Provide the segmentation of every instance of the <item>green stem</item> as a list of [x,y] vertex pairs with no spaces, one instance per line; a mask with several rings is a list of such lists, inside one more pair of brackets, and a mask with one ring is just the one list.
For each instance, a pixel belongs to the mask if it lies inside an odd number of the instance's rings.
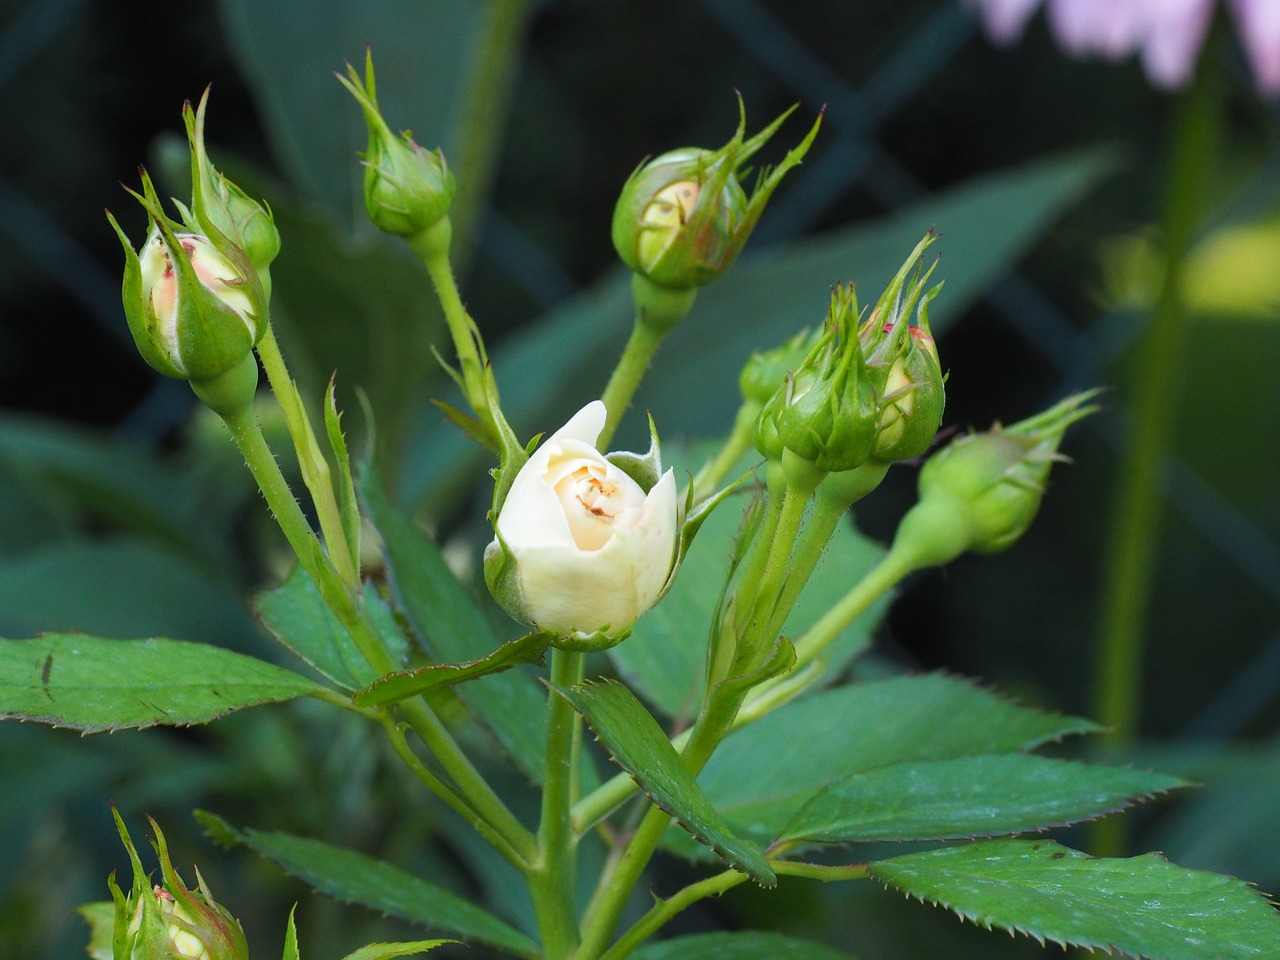
[[[667,813],[655,805],[651,805],[611,874],[602,877],[584,916],[582,944],[575,960],[593,960],[604,950],[631,895],[643,874],[671,820]],[[687,770],[696,777],[728,729],[715,729],[701,719],[693,728],[681,754],[681,758]]]
[[[549,695],[549,718],[546,760],[546,780],[543,787],[541,817],[538,833],[538,859],[527,877],[542,942],[544,960],[566,960],[579,944],[579,932],[575,916],[575,836],[569,816],[578,757],[576,747],[579,716],[566,699],[553,690]],[[551,685],[556,688],[569,688],[582,680],[585,657],[580,653],[554,648],[551,657]]]
[[[1136,735],[1141,701],[1141,677],[1148,617],[1163,509],[1160,485],[1177,417],[1183,379],[1179,376],[1185,339],[1185,309],[1180,294],[1185,256],[1200,222],[1217,134],[1220,104],[1216,92],[1206,78],[1208,63],[1202,63],[1197,79],[1176,105],[1172,160],[1165,201],[1164,236],[1167,268],[1150,326],[1139,348],[1140,364],[1133,403],[1133,433],[1125,447],[1120,468],[1111,541],[1105,562],[1100,647],[1094,681],[1097,719],[1109,729],[1101,745],[1110,753],[1121,752]],[[1127,843],[1123,818],[1106,818],[1095,829],[1095,853],[1121,856]]]
[[780,516],[769,540],[758,539],[755,549],[766,556],[759,578],[753,583],[744,580],[736,595],[747,598],[752,613],[740,633],[734,667],[743,674],[759,667],[769,650],[776,635],[773,626],[780,607],[781,598],[792,570],[792,551],[798,541],[812,490],[801,489],[789,483],[784,487]]
[[222,417],[280,528],[297,557],[322,592],[327,584],[331,584],[334,572],[314,532],[302,512],[300,507],[263,435],[260,424],[251,406],[223,413]]
[[843,503],[820,497],[816,500],[807,523],[801,532],[786,575],[769,627],[769,633],[775,635],[781,632],[786,620],[817,565],[833,534],[848,510],[848,506]]
[[511,864],[522,871],[529,869],[529,863],[505,838],[493,829],[485,819],[478,814],[472,806],[429,768],[410,747],[400,727],[385,712],[379,720],[396,753],[412,774],[420,780],[427,788],[467,821],[477,833]]
[[351,590],[357,589],[359,584],[358,560],[348,542],[332,481],[328,460],[319,446],[295,383],[290,376],[272,328],[269,324],[257,348],[267,378],[284,414],[286,425],[292,441],[305,484],[311,496],[320,524],[328,554],[336,571]]
[[[668,899],[655,898],[657,903],[600,956],[598,960],[626,960],[632,952],[676,915],[695,903],[708,897],[719,895],[739,885],[748,879],[748,875],[732,870],[728,870],[686,887]],[[584,956],[581,960],[590,960],[590,956]]]
[[627,409],[663,338],[690,310],[696,296],[696,288],[676,289],[659,286],[638,274],[632,274],[632,288],[636,314],[630,337],[601,397],[607,409],[606,425],[597,442],[599,449],[606,449]]
[[916,568],[909,558],[891,548],[889,553],[796,641],[797,669],[811,662],[851,624],[868,610],[870,606]]
[[452,225],[449,217],[445,217],[415,236],[405,238],[426,267],[440,302],[460,366],[461,387],[468,402],[476,416],[491,429],[496,439],[485,388],[488,360],[478,328],[466,309],[457,286],[450,260]]
[[527,864],[536,860],[536,842],[533,836],[510,811],[472,764],[434,712],[422,700],[406,700],[399,706],[407,721],[480,816],[495,829]]

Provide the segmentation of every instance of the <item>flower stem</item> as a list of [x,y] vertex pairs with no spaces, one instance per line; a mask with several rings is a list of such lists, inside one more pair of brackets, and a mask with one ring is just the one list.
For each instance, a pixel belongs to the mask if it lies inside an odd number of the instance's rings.
[[693,904],[708,897],[719,895],[739,885],[749,879],[747,874],[732,870],[727,870],[684,888],[668,899],[655,898],[657,903],[600,956],[598,960],[627,960],[634,950],[675,916]]
[[[396,667],[376,629],[365,619],[354,598],[337,577],[299,507],[263,437],[259,423],[250,407],[223,417],[284,534],[329,607],[353,639],[365,660],[382,674],[392,672]],[[526,860],[533,860],[534,842],[530,832],[522,826],[467,758],[434,712],[421,700],[408,700],[399,705],[407,720],[478,813]]]
[[450,218],[446,216],[430,227],[406,240],[426,267],[440,302],[460,366],[459,384],[473,412],[490,430],[496,442],[497,432],[492,421],[486,391],[488,358],[477,326],[463,304],[450,261],[452,230]]
[[[1185,309],[1180,293],[1185,255],[1201,222],[1221,106],[1206,63],[1201,64],[1195,81],[1176,103],[1171,165],[1164,210],[1165,276],[1148,330],[1138,351],[1141,358],[1133,405],[1132,435],[1123,450],[1111,538],[1105,563],[1100,644],[1094,680],[1095,716],[1110,731],[1103,735],[1102,747],[1110,753],[1121,751],[1133,739],[1138,727],[1145,639],[1163,509],[1160,485],[1177,417],[1182,381],[1178,375],[1185,338]],[[1094,825],[1094,853],[1121,856],[1127,844],[1125,821],[1114,816]]]
[[289,374],[272,327],[268,324],[266,332],[258,344],[257,350],[273,392],[282,409],[303,477],[317,513],[329,557],[335,570],[349,588],[355,590],[359,583],[358,560],[348,542],[332,482],[329,463],[318,443],[296,386]]
[[[538,857],[527,878],[542,941],[544,960],[566,960],[579,944],[579,931],[575,916],[575,838],[570,815],[573,787],[578,759],[579,716],[567,700],[553,690],[549,694],[549,719],[546,761],[546,780],[543,788],[541,815],[537,839]],[[581,681],[584,670],[584,654],[554,648],[551,657],[551,685],[556,688],[568,688]]]
[[636,313],[630,337],[601,397],[607,409],[606,425],[596,443],[601,450],[606,449],[627,409],[663,338],[691,309],[697,292],[696,288],[676,289],[660,286],[636,273],[632,275],[632,290]]
[[530,867],[523,855],[481,817],[467,801],[442,780],[413,752],[399,726],[385,712],[381,718],[381,723],[395,752],[410,771],[415,776],[433,793],[465,819],[501,856],[522,872]]
[[909,558],[891,548],[889,553],[796,641],[797,670],[811,662],[851,624],[868,610],[870,606],[916,568]]

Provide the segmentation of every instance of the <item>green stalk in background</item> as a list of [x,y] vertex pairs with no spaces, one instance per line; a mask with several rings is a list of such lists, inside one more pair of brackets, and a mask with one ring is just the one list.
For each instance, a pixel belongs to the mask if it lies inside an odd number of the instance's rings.
[[[1221,105],[1209,56],[1204,59],[1191,86],[1174,102],[1171,160],[1163,212],[1163,235],[1166,270],[1150,326],[1136,353],[1141,360],[1134,389],[1132,432],[1122,451],[1111,536],[1104,567],[1102,609],[1094,688],[1094,717],[1110,731],[1103,736],[1102,748],[1111,755],[1122,753],[1138,732],[1142,696],[1141,678],[1150,603],[1163,509],[1161,480],[1171,447],[1181,396],[1180,372],[1186,331],[1186,313],[1180,290],[1186,253],[1204,214],[1205,200],[1219,128]],[[1105,856],[1122,856],[1127,846],[1127,823],[1113,816],[1093,824],[1093,853]]]

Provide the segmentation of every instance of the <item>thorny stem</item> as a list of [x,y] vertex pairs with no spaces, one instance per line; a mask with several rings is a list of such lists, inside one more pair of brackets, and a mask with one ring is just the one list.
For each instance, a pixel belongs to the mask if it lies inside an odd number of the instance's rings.
[[320,449],[296,386],[290,376],[272,327],[268,323],[266,332],[256,347],[267,378],[284,414],[287,428],[294,446],[303,478],[315,506],[329,557],[335,570],[349,589],[356,590],[359,584],[358,558],[354,556],[347,539],[332,482],[328,460]]
[[[549,718],[546,760],[546,780],[543,786],[541,816],[537,839],[538,857],[527,878],[542,940],[544,960],[565,960],[578,947],[579,933],[575,915],[575,836],[570,815],[570,807],[578,757],[577,744],[580,721],[577,713],[566,699],[553,690],[549,694]],[[585,659],[584,654],[555,648],[551,655],[551,685],[557,688],[569,688],[582,680]]]
[[601,397],[607,409],[606,424],[597,442],[601,450],[607,448],[663,338],[690,311],[696,295],[696,288],[678,290],[657,285],[638,274],[633,274],[632,285],[636,314],[630,337]]

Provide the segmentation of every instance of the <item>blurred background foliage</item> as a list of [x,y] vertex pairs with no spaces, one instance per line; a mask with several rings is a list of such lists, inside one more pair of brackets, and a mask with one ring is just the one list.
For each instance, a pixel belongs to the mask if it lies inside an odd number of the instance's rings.
[[[463,291],[488,340],[509,415],[523,436],[553,427],[602,386],[629,325],[627,292],[607,237],[616,190],[642,157],[688,143],[716,147],[732,133],[739,90],[753,130],[796,101],[802,106],[778,142],[791,143],[825,104],[824,130],[803,169],[787,178],[740,261],[666,343],[640,397],[669,441],[708,439],[727,429],[745,356],[821,319],[831,283],[852,279],[872,296],[916,239],[936,224],[947,288],[935,305],[949,398],[946,422],[960,429],[1022,418],[1079,386],[1111,385],[1106,410],[1066,441],[1076,466],[1058,472],[1040,518],[1014,551],[919,576],[904,588],[860,670],[943,669],[978,678],[1034,704],[1088,714],[1112,494],[1145,317],[1163,269],[1155,240],[1175,97],[1151,91],[1135,63],[1079,63],[1060,56],[1039,19],[1016,49],[993,49],[955,0],[654,0],[648,3],[499,0],[233,0],[184,6],[12,0],[0,12],[0,444],[0,636],[20,637],[51,629],[203,640],[275,658],[245,598],[284,575],[281,546],[233,449],[180,383],[160,381],[135,355],[119,306],[120,251],[100,212],[110,206],[139,241],[146,225],[118,183],[134,184],[144,159],[175,195],[185,193],[179,106],[213,83],[208,141],[230,177],[270,202],[284,236],[272,312],[303,392],[315,399],[335,368],[351,434],[368,438],[355,391],[367,393],[378,423],[378,455],[402,502],[473,562],[489,493],[483,454],[442,424],[428,400],[452,395],[430,353],[445,340],[424,271],[364,221],[359,196],[360,115],[331,74],[373,47],[384,114],[429,146],[442,145],[459,177]],[[1151,613],[1137,760],[1206,782],[1205,789],[1137,812],[1133,848],[1161,850],[1180,864],[1232,872],[1280,893],[1280,415],[1274,370],[1280,354],[1280,130],[1274,105],[1258,100],[1233,37],[1218,29],[1206,65],[1225,120],[1214,153],[1207,221],[1188,264],[1189,337]],[[198,861],[215,894],[242,917],[255,952],[276,950],[289,904],[299,899],[302,946],[331,953],[406,933],[360,911],[317,901],[271,865],[211,849],[188,812],[209,807],[237,822],[319,836],[397,860],[447,886],[520,906],[510,878],[388,771],[383,749],[330,711],[304,704],[241,714],[204,729],[79,737],[30,725],[0,724],[0,953],[39,960],[80,956],[85,933],[71,908],[104,895],[106,873],[125,867],[106,804],[160,819],[182,866]],[[1043,957],[1040,946],[993,936],[865,885],[736,892],[682,918],[686,929],[768,923],[869,957]],[[901,467],[858,514],[863,529],[884,539],[912,499],[914,471]],[[642,442],[638,416],[618,443]]]

